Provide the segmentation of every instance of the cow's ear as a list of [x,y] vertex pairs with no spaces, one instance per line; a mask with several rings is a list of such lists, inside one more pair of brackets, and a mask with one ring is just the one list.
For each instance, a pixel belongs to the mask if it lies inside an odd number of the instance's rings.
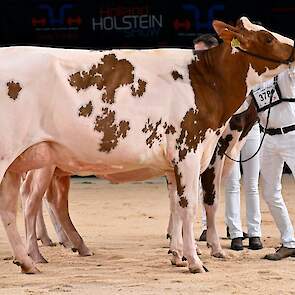
[[226,43],[227,43],[233,47],[238,47],[242,46],[243,48],[247,48],[248,43],[246,38],[242,35],[239,28],[235,27],[234,27],[223,22],[222,21],[214,20],[213,22],[213,26],[216,32],[221,39]]

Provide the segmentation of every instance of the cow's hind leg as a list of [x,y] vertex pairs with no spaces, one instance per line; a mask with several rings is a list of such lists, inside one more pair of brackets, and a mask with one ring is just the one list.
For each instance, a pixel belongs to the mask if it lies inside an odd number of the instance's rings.
[[47,230],[44,220],[43,213],[43,205],[42,207],[43,202],[41,202],[40,207],[37,214],[36,226],[36,230],[37,240],[40,240],[44,246],[56,246],[56,244],[52,242],[52,241],[49,236]]
[[73,248],[73,246],[63,229],[58,219],[55,215],[54,212],[51,207],[49,202],[48,202],[47,198],[50,198],[54,193],[54,189],[52,192],[52,186],[51,184],[47,191],[44,200],[43,198],[43,203],[44,203],[50,217],[51,221],[53,225],[58,239],[58,243],[66,248]]
[[20,266],[23,273],[32,274],[40,272],[36,267],[32,259],[28,255],[25,249],[25,247],[17,230],[16,223],[17,202],[19,193],[20,183],[21,176],[10,172],[6,172],[5,176],[0,186],[0,213],[3,224],[7,233],[10,244],[14,253],[15,258],[14,263]]
[[67,236],[73,245],[74,246],[73,251],[77,250],[80,256],[89,256],[93,254],[88,248],[85,244],[82,238],[77,231],[72,222],[69,215],[68,204],[68,195],[70,183],[70,176],[64,176],[62,177],[55,177],[55,182],[56,180],[55,186],[56,194],[50,198],[48,195],[47,199],[50,203],[55,215],[58,219],[64,230]]
[[36,232],[36,222],[38,210],[39,210],[41,205],[42,199],[51,181],[52,177],[55,167],[46,167],[41,169],[33,170],[28,172],[24,181],[21,187],[21,193],[23,201],[24,206],[23,210],[24,210],[26,230],[27,243],[27,247],[28,255],[37,263],[45,263],[47,262],[40,252],[38,246]]

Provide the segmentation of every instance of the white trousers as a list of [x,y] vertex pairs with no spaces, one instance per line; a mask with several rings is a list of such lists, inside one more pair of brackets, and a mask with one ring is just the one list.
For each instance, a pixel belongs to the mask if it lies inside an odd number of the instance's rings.
[[[249,237],[261,237],[261,221],[260,204],[258,187],[259,171],[260,167],[259,162],[259,153],[253,158],[246,162],[242,163],[243,173],[243,183],[245,195],[247,224],[248,232]],[[241,177],[240,168],[240,163],[235,162],[231,172],[225,180],[225,221],[229,229],[231,239],[239,237],[243,237],[243,233],[241,221],[240,208],[240,181]],[[242,149],[240,155],[241,160],[246,159],[253,155],[258,149],[260,142],[260,134],[258,124],[256,124],[250,132]]]
[[286,162],[291,170],[294,178],[295,176],[295,133],[294,131],[284,135],[274,135],[272,136],[266,135],[262,148],[261,155],[261,179],[263,186],[263,197],[267,204],[277,226],[280,232],[283,246],[290,248],[295,248],[295,242],[293,226],[289,217],[288,211],[281,193],[281,180],[284,162]]

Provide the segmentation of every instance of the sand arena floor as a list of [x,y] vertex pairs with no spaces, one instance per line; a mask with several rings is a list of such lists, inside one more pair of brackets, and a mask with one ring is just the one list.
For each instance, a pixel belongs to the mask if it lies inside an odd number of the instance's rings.
[[[207,294],[295,294],[295,257],[276,262],[265,261],[260,257],[272,251],[274,247],[279,245],[279,233],[263,201],[261,201],[263,222],[262,226],[264,249],[257,251],[245,250],[238,253],[229,249],[230,241],[225,239],[224,210],[224,199],[222,195],[217,218],[218,227],[222,245],[228,257],[222,260],[210,257],[210,252],[203,241],[199,243],[202,253],[201,258],[210,272],[205,274],[190,274],[186,268],[176,268],[171,266],[167,252],[168,242],[165,238],[169,212],[169,205],[166,186],[164,179],[118,185],[112,185],[105,181],[92,178],[74,178],[71,185],[70,198],[70,211],[73,221],[86,243],[95,254],[91,257],[79,257],[74,253],[60,246],[52,247],[41,247],[41,251],[50,263],[39,265],[40,275],[22,275],[20,269],[4,258],[11,256],[7,238],[2,225],[0,227],[0,294],[31,294],[99,294]],[[295,220],[295,187],[293,177],[285,175],[283,181],[283,189],[286,202],[293,220]],[[19,228],[23,237],[24,233],[22,214],[18,213]],[[196,238],[200,233],[200,217],[196,225]],[[48,225],[51,238],[56,239],[52,226]],[[245,206],[243,201],[243,217]]]

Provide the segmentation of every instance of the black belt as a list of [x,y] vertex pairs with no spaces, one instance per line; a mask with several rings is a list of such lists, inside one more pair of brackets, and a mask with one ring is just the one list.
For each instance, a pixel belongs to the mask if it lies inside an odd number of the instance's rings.
[[270,128],[266,129],[266,131],[262,126],[260,126],[262,131],[263,133],[264,131],[265,130],[265,133],[269,135],[278,135],[285,134],[287,133],[295,130],[295,124],[293,125],[292,125],[280,128]]

